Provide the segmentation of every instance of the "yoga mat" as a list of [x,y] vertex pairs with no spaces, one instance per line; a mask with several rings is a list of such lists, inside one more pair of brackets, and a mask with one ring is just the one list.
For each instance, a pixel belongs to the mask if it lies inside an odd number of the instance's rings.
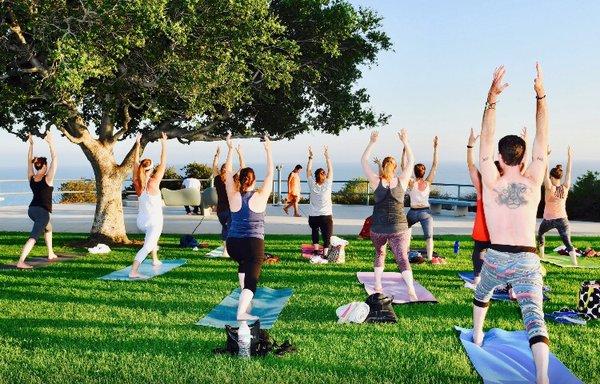
[[[383,293],[393,297],[393,304],[401,304],[416,303],[410,301],[407,289],[407,287],[401,274],[397,272],[384,272],[382,279]],[[375,293],[374,286],[374,272],[358,272],[357,277],[360,283],[363,284],[366,291],[369,295]],[[414,279],[414,285],[417,296],[419,300],[416,302],[432,302],[437,303],[437,299],[425,288]]]
[[[526,331],[507,331],[495,328],[485,333],[482,348],[472,343],[472,330],[455,327],[463,346],[467,353],[468,357],[475,369],[481,377],[484,384],[516,384],[535,383],[535,367]],[[548,373],[551,384],[584,384],[550,352]]]
[[578,267],[571,264],[570,256],[556,255],[550,254],[546,254],[545,257],[540,259],[543,263],[544,262],[561,267],[568,268],[581,268],[596,269],[600,268],[600,257],[577,257]]
[[[48,260],[47,257],[29,257],[24,261],[35,269],[45,267],[49,265],[61,262],[74,260],[78,256],[72,255],[57,254],[57,258],[52,260]],[[11,270],[18,269],[16,266],[17,262],[13,263],[0,265],[0,270]]]
[[[309,259],[313,257],[314,256],[313,252],[314,250],[314,246],[311,244],[303,244],[302,243],[301,248],[302,257]],[[320,252],[320,255],[322,255],[322,252]]]
[[112,272],[109,274],[99,278],[103,280],[131,281],[142,280],[147,280],[159,275],[164,274],[186,263],[186,259],[180,259],[162,260],[162,265],[156,266],[156,267],[152,265],[152,260],[145,259],[140,266],[139,269],[140,274],[145,275],[145,278],[132,279],[128,277],[131,270],[131,265],[123,269]]
[[209,252],[205,255],[206,257],[215,258],[229,258],[228,256],[224,256],[224,247],[222,246],[219,247],[214,249]]
[[[259,317],[262,330],[272,328],[282,310],[287,303],[292,294],[292,289],[273,289],[265,287],[258,287],[252,302],[251,314]],[[225,328],[225,324],[236,327],[239,326],[237,319],[237,308],[239,299],[240,289],[237,288],[220,302],[210,313],[196,323],[196,325],[213,327],[218,328]]]
[[[511,301],[509,294],[501,289],[497,288],[494,292],[492,296],[492,300],[499,301]],[[466,282],[473,283],[474,277],[474,273],[471,271],[464,271],[458,273],[459,277]],[[545,292],[550,291],[550,287],[544,285],[543,290]],[[544,292],[544,301],[550,300],[549,298]]]

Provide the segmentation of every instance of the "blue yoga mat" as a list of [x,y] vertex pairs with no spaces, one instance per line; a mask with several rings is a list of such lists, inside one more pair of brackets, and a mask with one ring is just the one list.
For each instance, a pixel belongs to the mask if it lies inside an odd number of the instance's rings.
[[[472,343],[472,330],[456,327],[454,328],[458,331],[461,342],[467,353],[468,357],[485,384],[516,384],[535,383],[535,367],[526,331],[507,331],[495,328],[485,333],[482,348]],[[548,373],[551,384],[584,384],[550,352]]]
[[99,279],[106,280],[131,281],[142,280],[147,280],[156,276],[164,274],[175,268],[176,268],[186,263],[186,259],[180,259],[162,260],[162,265],[154,267],[151,260],[146,259],[140,266],[139,273],[147,277],[140,279],[132,279],[128,277],[131,270],[131,265],[123,269],[112,272],[109,274],[99,278]]
[[[496,289],[492,296],[492,300],[499,301],[511,301],[508,292],[498,289]],[[466,282],[473,283],[474,279],[474,273],[471,271],[465,271],[461,272],[458,272],[459,277]],[[545,293],[550,290],[546,285],[543,289]],[[544,301],[550,300],[544,292]]]
[[[277,290],[264,287],[258,288],[252,301],[251,314],[259,317],[262,330],[272,328],[282,310],[287,303],[292,294],[292,289],[287,288]],[[239,299],[240,289],[237,288],[225,298],[207,315],[195,324],[197,325],[222,328],[228,325],[236,327],[239,325],[237,321],[237,308]]]

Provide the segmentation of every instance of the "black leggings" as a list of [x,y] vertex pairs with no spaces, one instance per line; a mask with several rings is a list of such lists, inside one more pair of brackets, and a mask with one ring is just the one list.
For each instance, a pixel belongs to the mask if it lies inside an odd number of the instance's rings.
[[478,277],[480,275],[482,267],[484,263],[483,256],[483,251],[489,248],[491,242],[485,242],[474,240],[474,247],[472,255],[473,269],[474,273],[474,277]]
[[30,236],[30,239],[38,240],[42,233],[51,232],[52,228],[50,221],[51,213],[44,208],[37,206],[30,206],[28,209],[28,215],[34,223]]
[[319,231],[321,232],[323,239],[323,248],[329,248],[330,244],[330,240],[332,235],[333,229],[333,224],[332,215],[325,215],[321,216],[309,216],[309,225],[312,231],[311,235],[313,244],[319,244]]
[[257,238],[236,238],[228,237],[226,243],[227,251],[231,258],[238,262],[238,273],[245,273],[244,284],[244,289],[249,289],[254,293],[256,290],[258,281],[261,271],[262,264],[264,260],[264,240]]

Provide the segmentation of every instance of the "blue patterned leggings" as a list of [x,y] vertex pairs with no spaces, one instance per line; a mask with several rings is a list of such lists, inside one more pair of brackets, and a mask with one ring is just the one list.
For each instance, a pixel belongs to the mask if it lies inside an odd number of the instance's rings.
[[529,339],[530,345],[540,342],[549,343],[548,333],[544,319],[543,306],[543,282],[539,258],[536,254],[527,252],[517,253],[500,252],[489,248],[484,258],[484,263],[481,273],[481,281],[477,286],[475,293],[474,306],[487,307],[496,286],[510,284],[521,308],[522,316]]

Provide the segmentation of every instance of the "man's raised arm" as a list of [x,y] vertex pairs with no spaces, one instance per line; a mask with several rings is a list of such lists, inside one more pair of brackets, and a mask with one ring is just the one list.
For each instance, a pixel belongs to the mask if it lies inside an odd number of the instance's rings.
[[482,128],[480,138],[479,165],[483,183],[491,186],[500,176],[493,159],[495,139],[494,138],[496,126],[496,104],[500,94],[508,85],[508,83],[502,83],[505,72],[504,66],[500,66],[494,71],[493,80],[489,90],[484,110],[482,122]]
[[537,105],[536,112],[536,133],[533,145],[532,156],[532,161],[524,175],[540,185],[543,180],[547,165],[548,155],[547,157],[548,137],[548,121],[546,95],[543,83],[543,76],[542,69],[539,63],[536,63],[536,70],[537,74],[534,83],[534,89],[536,93],[536,101]]

